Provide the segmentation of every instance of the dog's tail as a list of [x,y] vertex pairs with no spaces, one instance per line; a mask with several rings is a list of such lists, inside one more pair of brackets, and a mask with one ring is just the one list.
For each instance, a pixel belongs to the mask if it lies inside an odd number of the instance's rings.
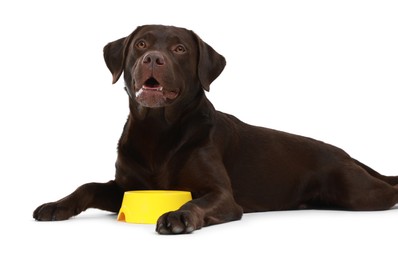
[[395,186],[393,185],[398,185],[398,176],[386,176],[379,173],[368,166],[355,159],[353,159],[357,165],[361,167],[365,170],[372,176],[389,184]]

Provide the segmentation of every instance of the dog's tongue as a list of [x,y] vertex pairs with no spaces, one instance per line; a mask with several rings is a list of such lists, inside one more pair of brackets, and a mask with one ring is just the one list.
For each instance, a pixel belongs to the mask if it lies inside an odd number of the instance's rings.
[[160,85],[153,85],[147,86],[149,85],[145,85],[136,93],[136,97],[137,97],[143,94],[144,92],[148,94],[145,95],[149,95],[153,96],[154,95],[159,96],[163,96],[163,98],[171,99],[175,99],[178,95],[178,93],[174,91],[170,91],[163,89],[164,88]]
[[143,85],[142,88],[143,90],[158,91],[162,91],[163,89],[163,87],[162,86],[157,84],[158,85]]

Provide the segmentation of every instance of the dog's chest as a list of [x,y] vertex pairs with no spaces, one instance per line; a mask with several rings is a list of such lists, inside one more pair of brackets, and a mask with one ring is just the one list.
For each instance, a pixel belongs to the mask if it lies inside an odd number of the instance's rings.
[[127,178],[126,182],[130,183],[138,181],[148,188],[155,189],[175,189],[184,186],[182,179],[187,179],[189,165],[193,159],[192,153],[205,145],[209,134],[209,125],[202,123],[203,119],[195,117],[194,120],[176,123],[172,125],[165,125],[161,120],[149,118],[143,122],[136,122],[131,117],[127,123],[121,138],[119,142],[118,161],[121,162],[125,171],[118,175],[122,178]]
[[177,141],[171,142],[171,138],[149,138],[144,134],[140,137],[137,133],[134,139],[126,143],[119,144],[119,150],[118,161],[122,162],[125,173],[126,182],[142,183],[143,187],[141,188],[158,189],[175,189],[179,187],[180,174],[185,165],[189,156],[183,143]]

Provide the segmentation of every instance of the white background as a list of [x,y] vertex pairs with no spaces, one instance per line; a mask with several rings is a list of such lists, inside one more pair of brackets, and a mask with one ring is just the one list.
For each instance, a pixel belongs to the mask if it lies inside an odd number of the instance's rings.
[[1,234],[0,259],[105,259],[176,259],[227,259],[231,257],[250,259],[379,259],[394,258],[397,253],[398,210],[374,212],[302,211],[273,212],[244,215],[242,221],[210,227],[182,236],[162,236],[155,234],[153,225],[136,225],[117,222],[116,216],[102,211],[90,210],[68,221],[47,223],[33,221],[32,212],[40,204],[58,199],[68,194],[81,184],[92,181],[103,182],[113,179],[117,142],[128,113],[127,98],[121,81],[112,86],[110,74],[103,61],[102,48],[107,43],[127,35],[139,25],[150,23],[181,26],[191,29],[227,58],[227,68],[212,85],[208,96],[217,109],[235,115],[245,122],[309,136],[339,146],[353,156],[386,175],[398,174],[397,158],[398,136],[397,112],[398,60],[398,4],[394,1],[339,1],[178,1],[174,0],[144,1],[15,1],[1,1],[0,8],[0,114]]

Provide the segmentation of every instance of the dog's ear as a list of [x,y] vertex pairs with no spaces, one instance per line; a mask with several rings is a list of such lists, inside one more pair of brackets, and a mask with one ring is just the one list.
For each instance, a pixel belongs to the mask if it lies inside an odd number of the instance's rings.
[[129,44],[140,27],[136,27],[138,28],[128,36],[109,43],[105,46],[103,50],[105,62],[113,77],[113,84],[117,82],[123,72],[124,67],[125,63],[125,57],[127,56],[129,48]]
[[125,54],[124,53],[126,42],[127,37],[108,43],[103,49],[105,62],[113,77],[113,81],[112,82],[113,84],[117,82],[121,75],[123,71]]
[[194,34],[196,38],[198,46],[199,55],[198,68],[198,76],[203,88],[207,91],[211,90],[210,89],[210,84],[220,75],[224,68],[226,64],[225,58],[214,50],[211,46],[206,43],[198,36]]

